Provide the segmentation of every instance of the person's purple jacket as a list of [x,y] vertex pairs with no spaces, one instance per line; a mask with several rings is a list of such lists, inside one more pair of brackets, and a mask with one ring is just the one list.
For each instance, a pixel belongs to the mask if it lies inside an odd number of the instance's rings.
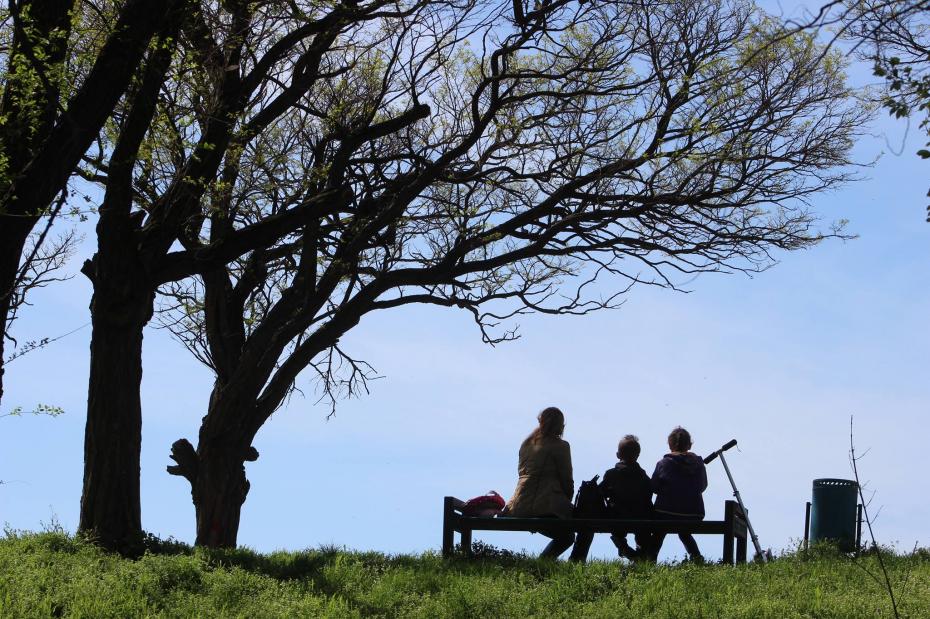
[[682,516],[704,516],[705,512],[702,493],[707,487],[706,469],[702,458],[691,452],[666,454],[657,464],[651,479],[652,488],[656,495],[655,510],[663,513]]

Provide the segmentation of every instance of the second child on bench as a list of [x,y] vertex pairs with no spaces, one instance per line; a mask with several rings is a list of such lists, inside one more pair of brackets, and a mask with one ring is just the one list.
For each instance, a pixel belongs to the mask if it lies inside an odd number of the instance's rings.
[[[683,427],[676,427],[668,437],[669,452],[657,464],[651,480],[652,488],[656,495],[655,508],[657,518],[669,520],[704,520],[705,511],[702,495],[707,486],[706,469],[702,458],[690,451],[692,444],[691,435]],[[692,562],[703,563],[704,559],[693,536],[683,532],[679,536]],[[660,533],[655,535],[654,550],[656,556],[666,535]]]

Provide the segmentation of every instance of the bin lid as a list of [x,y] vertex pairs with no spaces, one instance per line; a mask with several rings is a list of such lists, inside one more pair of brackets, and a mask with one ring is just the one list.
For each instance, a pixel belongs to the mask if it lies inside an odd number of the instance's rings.
[[813,480],[813,488],[832,486],[834,487],[853,486],[857,486],[856,482],[852,480],[833,478],[822,478]]

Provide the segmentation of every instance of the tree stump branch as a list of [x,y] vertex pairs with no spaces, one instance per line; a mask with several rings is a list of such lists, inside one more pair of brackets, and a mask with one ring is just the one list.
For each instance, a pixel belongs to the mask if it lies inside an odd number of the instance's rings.
[[191,443],[186,439],[179,439],[172,444],[170,458],[178,464],[167,466],[167,472],[170,474],[184,477],[193,485],[196,479],[198,470],[198,457]]

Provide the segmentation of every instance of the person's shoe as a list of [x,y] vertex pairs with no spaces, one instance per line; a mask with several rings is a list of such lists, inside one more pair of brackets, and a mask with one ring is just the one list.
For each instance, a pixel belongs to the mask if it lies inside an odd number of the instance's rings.
[[635,561],[639,556],[637,552],[627,545],[623,545],[618,547],[618,555],[622,558],[624,558],[631,561]]
[[583,554],[577,550],[574,546],[568,560],[571,561],[569,562],[584,564],[586,563],[587,553],[587,549]]

